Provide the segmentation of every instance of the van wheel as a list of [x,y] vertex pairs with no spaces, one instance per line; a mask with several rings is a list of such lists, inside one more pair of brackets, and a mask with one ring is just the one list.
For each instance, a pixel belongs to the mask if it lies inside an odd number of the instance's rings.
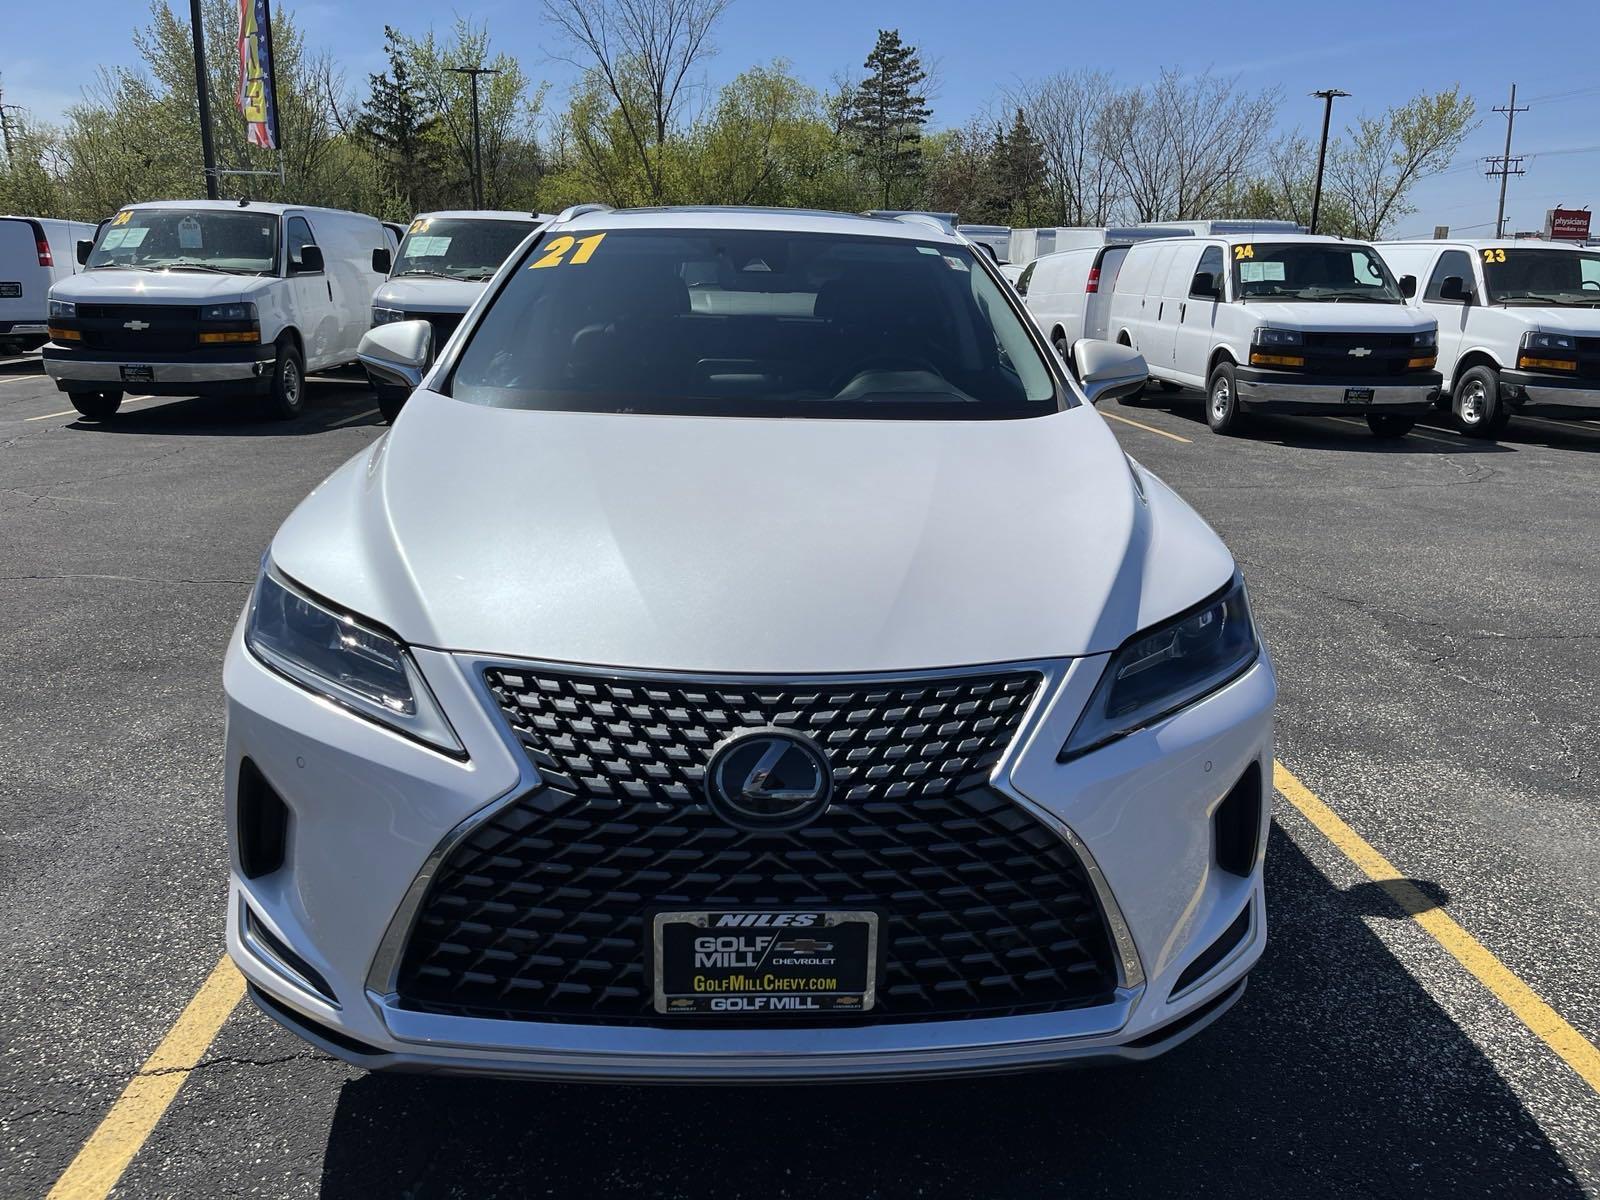
[[1500,395],[1499,373],[1490,366],[1478,365],[1465,372],[1455,386],[1453,398],[1453,410],[1457,427],[1468,436],[1485,438],[1494,437],[1504,429],[1511,415]]
[[119,390],[90,392],[74,391],[68,393],[69,400],[75,409],[82,415],[93,420],[101,421],[108,420],[118,411],[123,398],[123,392]]
[[1207,424],[1215,434],[1233,435],[1242,432],[1244,417],[1239,408],[1234,364],[1224,361],[1212,371],[1208,385],[1206,407]]
[[289,420],[301,415],[305,405],[305,384],[302,358],[296,346],[287,341],[280,344],[270,390],[265,398],[264,407],[265,415],[275,420]]
[[1058,331],[1052,341],[1053,346],[1075,380],[1079,378],[1078,370],[1072,356],[1071,346],[1064,334]]
[[1366,419],[1372,433],[1379,438],[1388,439],[1400,438],[1411,431],[1415,425],[1415,418],[1386,414],[1368,414]]

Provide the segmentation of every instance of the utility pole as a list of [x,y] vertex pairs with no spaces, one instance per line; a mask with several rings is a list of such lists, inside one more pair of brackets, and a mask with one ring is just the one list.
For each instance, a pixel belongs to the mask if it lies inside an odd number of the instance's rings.
[[499,69],[485,68],[481,66],[466,68],[448,68],[451,72],[469,75],[471,82],[473,155],[472,166],[472,183],[473,207],[479,209],[483,208],[482,172],[481,167],[481,144],[479,120],[479,100],[478,77],[486,74],[491,75],[500,73]]
[[200,0],[190,0],[191,21],[202,149],[207,197],[213,201],[221,197],[212,135],[208,75],[206,63]]
[[1490,165],[1486,171],[1488,177],[1500,176],[1500,185],[1495,237],[1502,239],[1505,235],[1505,206],[1509,176],[1526,174],[1522,167],[1522,156],[1513,157],[1511,153],[1512,137],[1515,115],[1519,112],[1528,111],[1527,106],[1517,107],[1516,102],[1516,83],[1511,84],[1509,106],[1497,106],[1491,111],[1507,114],[1507,130],[1503,157],[1485,159]]
[[1316,234],[1318,229],[1325,160],[1330,128],[1333,99],[1349,97],[1349,93],[1334,88],[1313,92],[1311,96],[1325,99],[1325,108],[1314,187],[1313,205],[1309,230],[1310,234]]

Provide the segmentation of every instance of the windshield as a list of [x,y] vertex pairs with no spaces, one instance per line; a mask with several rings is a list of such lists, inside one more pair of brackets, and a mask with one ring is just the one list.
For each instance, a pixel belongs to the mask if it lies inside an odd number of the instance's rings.
[[1405,303],[1396,283],[1375,251],[1367,246],[1331,243],[1243,244],[1232,246],[1237,294],[1243,299],[1264,299],[1327,302]]
[[1586,307],[1600,306],[1600,254],[1562,249],[1486,248],[1480,251],[1489,303]]
[[532,222],[455,218],[418,218],[412,222],[402,243],[391,276],[422,275],[468,280],[485,280],[492,276],[506,258],[534,229]]
[[279,217],[275,214],[245,211],[175,208],[122,210],[103,227],[88,261],[87,268],[190,269],[236,274],[271,274],[276,272]]
[[1057,411],[1062,403],[1037,345],[997,284],[965,246],[836,234],[728,230],[626,229],[544,237],[495,298],[466,346],[446,390],[468,402],[508,408],[688,415],[967,419],[1026,417]]

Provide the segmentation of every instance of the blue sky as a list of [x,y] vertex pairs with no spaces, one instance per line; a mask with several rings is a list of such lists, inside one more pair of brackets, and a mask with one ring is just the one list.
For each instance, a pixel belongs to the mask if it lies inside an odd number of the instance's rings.
[[[1527,176],[1511,179],[1508,213],[1514,229],[1539,228],[1547,207],[1600,205],[1600,42],[1589,32],[1588,0],[1528,0],[1512,6],[1487,0],[1309,3],[1298,0],[1235,0],[1227,5],[1161,0],[1108,4],[1058,0],[990,0],[986,3],[812,0],[804,4],[735,0],[719,28],[706,82],[713,86],[750,64],[784,56],[806,80],[823,87],[842,69],[858,69],[880,26],[897,28],[936,66],[935,125],[959,124],[1020,80],[1086,64],[1099,65],[1127,84],[1147,81],[1163,66],[1236,75],[1248,88],[1282,87],[1281,123],[1317,133],[1321,104],[1306,93],[1333,86],[1355,94],[1335,109],[1336,122],[1460,81],[1478,101],[1483,120],[1448,173],[1422,184],[1414,195],[1420,211],[1398,227],[1401,234],[1426,233],[1445,223],[1466,234],[1492,233],[1498,183],[1483,177],[1481,158],[1501,151],[1505,118],[1491,112],[1514,79],[1531,111],[1518,115],[1515,151],[1526,155]],[[487,22],[497,47],[516,55],[532,77],[549,80],[558,105],[575,72],[559,60],[554,32],[542,21],[537,0],[503,0],[400,6],[380,0],[281,0],[314,44],[331,47],[353,86],[381,67],[381,30],[386,19],[410,33],[447,26],[456,14]],[[140,0],[76,0],[55,6],[27,6],[27,36],[0,39],[0,81],[6,102],[26,105],[40,118],[57,119],[100,65],[132,61],[128,32],[146,13]],[[0,9],[20,9],[22,0],[5,0]],[[3,22],[15,34],[14,15]]]

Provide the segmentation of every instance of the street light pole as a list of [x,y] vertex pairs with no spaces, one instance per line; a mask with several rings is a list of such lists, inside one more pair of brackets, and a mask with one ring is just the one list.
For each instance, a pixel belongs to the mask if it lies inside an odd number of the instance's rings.
[[1336,89],[1325,89],[1311,94],[1325,100],[1325,108],[1314,188],[1313,204],[1309,230],[1310,234],[1316,234],[1318,229],[1325,160],[1331,121],[1332,102],[1336,98],[1349,97],[1349,93]]
[[215,200],[221,198],[212,135],[209,91],[200,0],[190,0],[191,22],[200,128],[207,199]]
[[500,73],[499,69],[487,68],[478,66],[467,68],[448,68],[454,73],[468,74],[471,82],[473,155],[472,166],[472,187],[474,208],[481,209],[483,205],[481,158],[481,142],[479,116],[479,100],[478,77],[486,74],[491,75]]

